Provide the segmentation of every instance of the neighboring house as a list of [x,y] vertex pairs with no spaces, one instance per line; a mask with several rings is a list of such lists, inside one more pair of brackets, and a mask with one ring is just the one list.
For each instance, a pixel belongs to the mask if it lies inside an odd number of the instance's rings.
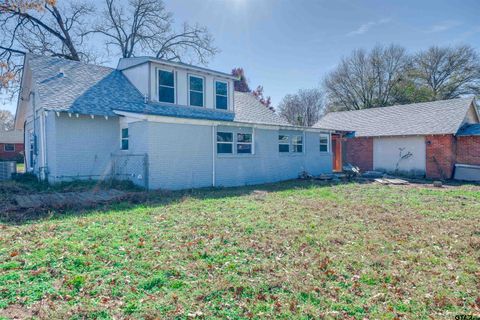
[[376,170],[401,173],[432,178],[452,178],[455,164],[480,165],[480,132],[479,115],[473,98],[462,98],[449,100],[360,110],[356,111],[334,112],[325,115],[315,126],[319,127],[353,132],[354,138],[341,139],[338,135],[332,135],[332,150],[334,150],[334,162],[355,164],[363,170]]
[[23,141],[23,130],[18,130],[6,131],[0,130],[0,161],[11,160],[22,161],[23,157],[24,148]]
[[21,92],[15,122],[17,128],[25,128],[26,153],[26,169],[52,182],[74,179],[100,179],[111,176],[132,179],[135,183],[152,188],[179,189],[216,186],[235,186],[279,181],[296,178],[303,170],[315,175],[332,171],[330,147],[330,130],[292,126],[261,104],[251,94],[234,92],[233,82],[235,78],[228,74],[190,65],[145,57],[121,59],[115,69],[56,58],[26,54]]

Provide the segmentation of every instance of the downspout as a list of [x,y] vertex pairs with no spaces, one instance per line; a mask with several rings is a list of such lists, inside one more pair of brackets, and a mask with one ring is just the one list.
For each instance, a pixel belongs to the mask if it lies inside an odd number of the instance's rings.
[[40,137],[41,157],[41,166],[39,166],[39,170],[40,178],[42,181],[45,180],[46,176],[45,175],[45,163],[44,144],[44,130],[43,115],[43,111],[42,109],[39,116],[40,128]]
[[216,125],[212,125],[212,187],[216,187],[216,147],[215,149],[216,143],[216,137],[215,133]]
[[37,160],[38,155],[37,142],[36,122],[36,108],[35,91],[32,91],[31,94],[32,98],[33,116],[33,139],[34,140],[29,143],[33,143],[33,153],[36,157],[32,157],[33,163],[30,164],[33,171],[34,173],[35,171],[35,165],[36,165],[38,161]]
[[42,125],[42,129],[43,127],[42,134],[42,139],[43,143],[42,147],[43,165],[44,179],[48,181],[48,170],[47,151],[47,145],[46,126],[46,112],[43,108],[41,113]]

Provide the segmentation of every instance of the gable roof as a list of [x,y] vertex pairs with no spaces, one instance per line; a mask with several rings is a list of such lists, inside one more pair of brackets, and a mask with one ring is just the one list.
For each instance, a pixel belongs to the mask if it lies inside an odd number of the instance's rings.
[[111,68],[58,58],[28,54],[28,63],[32,72],[32,80],[35,84],[37,99],[36,98],[37,108],[43,107],[47,110],[91,115],[108,116],[115,116],[114,110],[174,117],[227,121],[233,121],[234,116],[232,112],[213,110],[208,110],[204,108],[189,107],[151,102],[145,103],[143,96],[120,71]]
[[23,131],[21,130],[14,130],[8,131],[0,130],[0,143],[23,143]]
[[234,95],[234,99],[235,115],[234,121],[248,123],[265,124],[270,125],[289,126],[293,126],[287,122],[287,121],[272,110],[268,108],[259,102],[251,93],[247,93],[235,91]]
[[[143,96],[124,75],[121,71],[112,68],[46,56],[27,54],[28,64],[31,71],[36,94],[36,108],[43,108],[53,111],[103,116],[116,116],[118,111],[182,118],[242,122],[247,123],[286,126],[292,126],[277,114],[263,105],[250,93],[234,92],[234,105],[235,113],[228,111],[168,104],[149,101],[145,103]],[[132,58],[132,61],[142,61],[146,58]]]
[[421,135],[444,134],[456,134],[462,125],[466,117],[468,111],[474,104],[474,98],[459,98],[455,99],[387,107],[366,109],[355,111],[331,112],[324,116],[315,126],[330,129],[346,131],[355,131],[355,136],[359,137],[378,136]]
[[169,66],[182,68],[188,70],[204,72],[205,73],[219,76],[230,79],[235,80],[238,78],[228,73],[222,72],[181,62],[171,61],[166,60],[147,56],[142,57],[122,58],[118,61],[117,70],[123,70],[137,66],[146,63],[151,62]]

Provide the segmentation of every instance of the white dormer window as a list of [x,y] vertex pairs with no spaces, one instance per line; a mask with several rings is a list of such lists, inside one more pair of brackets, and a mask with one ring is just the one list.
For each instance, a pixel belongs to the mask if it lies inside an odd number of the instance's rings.
[[216,109],[220,109],[227,110],[228,108],[228,83],[224,81],[217,81],[219,80],[215,81],[215,107]]
[[197,76],[189,75],[189,104],[190,106],[194,106],[203,107],[204,105],[204,78]]
[[158,71],[159,87],[159,92],[158,94],[159,102],[175,103],[175,76],[173,71],[160,70]]

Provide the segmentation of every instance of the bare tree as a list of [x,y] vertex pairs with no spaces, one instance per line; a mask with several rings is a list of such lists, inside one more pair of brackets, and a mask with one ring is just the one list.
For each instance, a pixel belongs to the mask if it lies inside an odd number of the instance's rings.
[[324,109],[324,96],[321,90],[317,89],[303,89],[305,90],[300,90],[295,94],[289,94],[283,98],[278,107],[281,115],[286,118],[288,122],[294,125],[305,126],[313,126],[319,119]]
[[123,5],[116,0],[105,0],[106,7],[103,13],[104,17],[93,30],[84,34],[95,33],[103,35],[106,39],[107,48],[113,48],[118,49],[124,58],[133,57],[141,53],[155,56],[162,59],[182,61],[188,59],[197,61],[203,64],[207,63],[209,58],[217,53],[218,49],[213,46],[213,38],[205,27],[185,23],[180,31],[173,30],[173,22],[172,13],[166,11],[163,0],[129,0],[127,6]]
[[80,28],[86,24],[86,19],[93,11],[93,5],[79,2],[69,2],[59,6],[55,0],[13,0],[0,2],[0,65],[1,69],[0,84],[5,87],[18,79],[22,66],[23,61],[22,57],[25,52],[55,56],[77,61],[86,60],[90,57],[90,53],[83,49],[84,40]]
[[7,110],[0,110],[0,131],[11,130],[13,130],[14,126],[14,118],[11,112]]
[[428,88],[431,92],[431,100],[452,99],[467,94],[480,94],[480,58],[476,51],[470,46],[464,45],[456,47],[440,47],[434,46],[425,51],[418,53],[413,60],[413,77],[419,85]]
[[329,103],[329,109],[342,110],[357,110],[367,108],[387,106],[392,103],[395,99],[397,84],[402,81],[410,62],[407,54],[404,48],[393,45],[386,47],[378,46],[369,52],[362,50],[355,50],[350,57],[343,58],[338,67],[327,76],[324,83]]

